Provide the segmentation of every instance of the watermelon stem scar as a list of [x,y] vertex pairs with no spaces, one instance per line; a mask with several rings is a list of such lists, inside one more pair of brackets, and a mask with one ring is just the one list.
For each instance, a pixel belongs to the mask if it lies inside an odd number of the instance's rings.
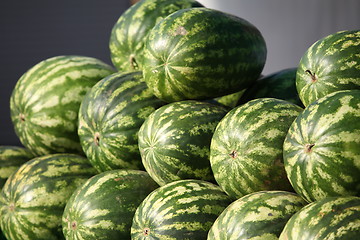
[[94,135],[94,141],[97,147],[98,146],[99,146],[100,137],[100,133],[98,132],[97,131]]
[[316,145],[314,144],[306,144],[305,147],[305,151],[306,153],[310,153],[312,150],[312,148]]
[[311,76],[312,82],[316,82],[317,81],[317,77],[316,77],[315,73],[313,73],[309,70],[304,71],[309,74]]
[[144,228],[143,232],[145,236],[151,235],[150,234],[150,228]]
[[229,154],[230,156],[230,157],[234,159],[237,158],[238,154],[236,150],[234,150]]
[[129,58],[130,62],[130,64],[133,70],[134,70],[138,69],[138,65],[136,59],[135,60],[135,55],[133,54],[131,54]]
[[22,123],[23,122],[25,121],[25,115],[21,113],[20,112],[19,117]]

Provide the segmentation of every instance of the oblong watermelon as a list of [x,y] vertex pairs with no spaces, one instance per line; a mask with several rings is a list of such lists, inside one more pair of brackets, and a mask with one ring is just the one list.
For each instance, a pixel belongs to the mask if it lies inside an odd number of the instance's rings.
[[360,197],[349,196],[347,197],[328,197],[309,204],[293,215],[286,224],[278,240],[318,240],[322,239],[345,240],[352,240],[359,239],[360,233]]
[[283,100],[272,98],[259,98],[248,102],[231,110],[219,123],[215,131],[211,141],[210,152],[210,161],[215,179],[225,192],[234,198],[238,198],[250,193],[265,190],[279,190],[292,191],[292,188],[287,178],[283,162],[283,143],[289,127],[294,120],[301,112],[302,108],[292,103]]
[[317,100],[309,105],[296,119],[292,124],[285,139],[283,148],[285,169],[288,177],[295,191],[302,196],[309,202],[317,200],[330,196],[350,196],[348,195],[360,196],[360,90],[345,90],[329,94]]
[[303,208],[308,203],[298,195],[294,193],[283,191],[260,191],[258,192],[252,193],[238,199],[230,204],[218,217],[209,231],[207,240],[227,240],[234,239],[238,240],[257,239],[277,239],[282,231],[285,225],[291,216]]
[[145,80],[156,96],[164,101],[171,102],[190,99],[209,99],[237,92],[247,87],[260,76],[265,63],[266,55],[266,46],[265,41],[260,32],[256,27],[244,19],[216,10],[205,8],[192,8],[179,10],[163,19],[150,31],[145,45],[143,71]]
[[227,111],[224,107],[204,102],[191,100],[169,103],[154,111],[143,123],[139,131],[139,147],[144,167],[150,175],[160,186],[170,182],[182,179],[199,179],[209,181],[214,181],[209,159],[211,139],[218,123],[225,115]]
[[61,219],[65,205],[75,189],[84,183],[87,179],[96,174],[96,170],[91,165],[87,159],[79,155],[73,154],[52,154],[34,158],[24,164],[13,174],[7,180],[0,194],[0,225],[3,232],[7,239],[15,240],[34,239],[51,240],[64,239],[62,231]]
[[63,233],[67,240],[73,240],[94,239],[98,240],[131,239],[130,234],[130,230],[133,216],[138,206],[148,194],[157,188],[158,186],[145,171],[137,170],[127,170],[121,169],[119,170],[113,170],[104,172],[92,177],[74,192],[66,205],[62,219]]
[[78,113],[81,101],[88,90],[97,82],[114,71],[112,67],[97,59],[89,57],[79,56],[57,56],[42,61],[34,66],[21,76],[13,90],[10,101],[11,118],[17,135],[24,146],[36,155],[42,155],[54,153],[82,153],[82,151],[77,133]]
[[194,0],[141,0],[128,9],[121,15],[112,29],[109,44],[110,54],[112,62],[117,69],[121,71],[128,71],[141,70],[142,66],[143,50],[146,37],[155,24],[170,14],[178,10],[193,7],[203,7],[200,3]]
[[336,91],[354,89],[360,89],[360,70],[359,66],[360,58],[360,30],[349,30],[331,34],[315,42],[304,54],[299,63],[296,78],[296,85],[299,96],[304,105],[307,106],[312,102],[328,94]]
[[207,234],[213,223],[220,213],[231,203],[231,199],[223,192],[219,186],[205,181],[188,179],[172,182],[158,188],[148,195],[139,206],[135,213],[131,229],[131,240],[146,239],[182,239],[201,240],[206,239]]
[[139,150],[137,133],[146,118],[156,109],[165,103],[156,98],[149,89],[143,80],[141,72],[132,72],[122,73],[118,72],[108,76],[96,84],[88,93],[84,98],[80,107],[79,116],[79,125],[78,132],[83,150],[93,166],[99,171],[104,171],[121,168],[132,169],[143,169]]

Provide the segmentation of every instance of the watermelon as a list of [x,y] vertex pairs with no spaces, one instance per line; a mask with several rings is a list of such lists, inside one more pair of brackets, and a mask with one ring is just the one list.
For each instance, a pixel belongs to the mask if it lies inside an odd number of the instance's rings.
[[92,167],[86,158],[75,154],[52,154],[34,158],[25,163],[13,174],[7,180],[0,194],[0,225],[3,232],[7,239],[16,240],[31,240],[35,239],[40,240],[53,240],[64,239],[62,231],[61,219],[66,202],[76,188],[84,183],[87,179],[96,174],[96,170]]
[[209,231],[207,240],[220,240],[235,239],[239,240],[256,239],[265,239],[269,240],[278,238],[289,218],[301,209],[307,204],[300,196],[294,193],[283,191],[261,191],[252,193],[238,199],[230,204],[218,217]]
[[63,233],[67,240],[97,239],[96,240],[130,239],[130,230],[133,216],[138,206],[148,194],[157,188],[158,186],[145,171],[119,169],[121,170],[113,170],[104,172],[92,177],[74,192],[67,203],[62,217]]
[[317,100],[309,105],[296,119],[292,124],[288,132],[283,146],[284,152],[284,162],[287,175],[295,191],[302,196],[309,202],[332,196],[350,196],[348,195],[360,196],[360,90],[344,90],[329,94]]
[[36,155],[43,155],[55,153],[74,153],[83,154],[77,133],[77,126],[79,106],[86,92],[98,81],[109,74],[114,73],[112,67],[99,60],[93,58],[81,56],[57,56],[42,61],[34,66],[21,76],[13,90],[10,101],[11,119],[17,135],[24,146]]
[[210,149],[210,161],[216,182],[223,188],[226,193],[235,198],[238,198],[253,192],[264,190],[276,190],[293,191],[285,172],[283,161],[283,143],[289,127],[294,120],[301,112],[302,108],[292,103],[283,100],[272,98],[258,98],[250,101],[229,111],[226,115],[219,123],[212,137]]
[[143,80],[141,72],[130,72],[124,73],[118,72],[106,77],[95,85],[93,87],[84,98],[81,104],[79,114],[79,122],[78,133],[83,150],[93,166],[100,172],[110,170],[123,168],[130,169],[143,169],[138,145],[137,134],[140,127],[149,114],[159,107],[165,104],[155,97],[149,89]]
[[259,30],[253,25],[244,19],[216,10],[205,8],[193,8],[179,10],[171,14],[155,25],[149,34],[145,44],[143,70],[145,81],[157,97],[167,102],[171,102],[190,99],[209,99],[226,95],[240,91],[246,88],[259,77],[264,66],[267,52],[265,42]]
[[355,89],[360,89],[360,70],[359,66],[360,58],[360,30],[349,30],[334,33],[316,41],[303,55],[299,63],[296,78],[296,85],[299,96],[304,105],[307,106],[315,100],[335,91]]
[[240,105],[257,98],[266,98],[264,97],[282,99],[293,103],[303,107],[303,105],[299,97],[296,87],[296,76],[297,68],[287,68],[264,76],[258,79],[251,87],[247,88],[241,96],[236,105]]
[[160,187],[155,190],[146,197],[138,207],[135,213],[131,229],[131,240],[146,239],[153,239],[161,240],[165,239],[200,240],[206,239],[207,234],[213,223],[223,210],[231,203],[231,199],[223,192],[219,186],[202,180],[187,179],[175,181]]
[[4,146],[0,146],[0,188],[1,190],[6,181],[9,176],[14,172],[23,164],[31,159],[35,157],[29,150],[23,147],[17,146],[12,146],[2,145]]
[[286,224],[278,240],[349,240],[359,239],[360,233],[360,197],[349,196],[347,197],[327,197],[309,204],[293,215]]
[[161,186],[173,181],[184,179],[200,179],[208,181],[214,181],[209,159],[211,138],[219,121],[224,117],[227,111],[224,107],[205,102],[191,100],[187,100],[168,104],[158,109],[149,116],[144,122],[139,131],[139,148],[143,164],[146,170],[155,181]]
[[111,59],[114,66],[121,71],[127,71],[142,70],[142,62],[144,45],[146,37],[155,24],[170,14],[180,9],[195,7],[202,7],[203,5],[194,0],[142,0],[133,5],[121,15],[113,27],[110,36],[109,46]]
[[[231,109],[237,106],[239,100],[246,90],[246,89],[230,94],[226,95],[212,99],[214,102],[222,105]],[[210,102],[212,102],[211,100]]]

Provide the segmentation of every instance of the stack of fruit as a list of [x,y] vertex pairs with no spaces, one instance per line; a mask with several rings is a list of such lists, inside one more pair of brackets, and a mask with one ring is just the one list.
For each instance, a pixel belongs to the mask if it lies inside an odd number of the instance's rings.
[[113,67],[97,59],[81,56],[57,56],[42,61],[26,72],[18,81],[11,97],[11,116],[15,130],[24,147],[1,146],[0,151],[1,177],[4,182],[0,197],[0,225],[5,237],[10,240],[61,239],[193,239],[359,239],[360,229],[360,31],[346,31],[335,33],[317,41],[304,55],[297,68],[286,69],[267,76],[261,76],[267,53],[265,41],[257,28],[244,19],[205,7],[193,0],[141,0],[122,14],[111,32],[110,49]]

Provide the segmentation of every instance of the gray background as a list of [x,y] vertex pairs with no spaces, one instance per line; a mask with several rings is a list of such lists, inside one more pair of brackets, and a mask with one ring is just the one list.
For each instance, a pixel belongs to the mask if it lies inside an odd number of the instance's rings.
[[[10,119],[9,106],[9,100],[12,90],[20,76],[27,70],[40,61],[53,56],[68,54],[74,54],[95,57],[111,64],[108,47],[108,43],[111,29],[119,17],[130,5],[128,0],[74,0],[55,1],[43,0],[21,1],[0,1],[0,91],[0,145],[19,145],[20,143],[15,133]],[[296,67],[302,55],[310,45],[322,37],[340,30],[360,29],[360,0],[354,0],[199,0],[207,7],[213,8],[237,15],[247,20],[257,26],[264,36],[268,50],[268,55],[263,74],[267,74],[291,67]]]

